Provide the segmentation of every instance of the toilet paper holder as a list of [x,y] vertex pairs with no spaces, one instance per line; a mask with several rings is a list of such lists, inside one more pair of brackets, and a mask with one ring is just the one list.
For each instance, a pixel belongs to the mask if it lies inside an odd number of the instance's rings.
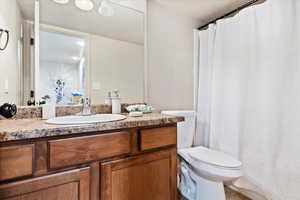
[[[10,31],[6,30],[0,28],[0,51],[4,51],[8,45],[9,39],[9,32]],[[2,45],[1,47],[2,42],[1,41],[3,37],[4,34],[6,34],[6,40],[3,47]]]

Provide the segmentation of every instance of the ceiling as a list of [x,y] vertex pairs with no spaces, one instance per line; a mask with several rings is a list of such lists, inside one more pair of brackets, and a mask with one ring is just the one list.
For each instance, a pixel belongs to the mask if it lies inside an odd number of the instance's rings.
[[42,31],[40,33],[40,60],[42,61],[49,62],[53,62],[66,64],[77,65],[84,54],[85,44],[85,40],[82,38],[77,37],[58,33]]
[[250,1],[251,0],[154,0],[167,7],[177,12],[185,15],[191,17],[195,18],[199,20],[203,23],[206,23],[216,18],[224,15],[225,14]]
[[[78,31],[107,37],[119,40],[142,44],[144,43],[144,11],[146,7],[146,0],[133,0],[131,3],[124,0],[113,0],[111,4],[115,11],[114,17],[106,17],[102,16],[98,13],[96,7],[93,11],[87,12],[81,10],[76,7],[73,0],[70,0],[69,4],[64,5],[58,4],[51,0],[40,0],[40,23]],[[20,7],[25,18],[32,20],[34,15],[34,0],[18,0]],[[96,6],[100,4],[100,0],[93,0]]]
[[[104,17],[98,14],[95,9],[93,12],[84,12],[75,7],[73,0],[70,0],[70,3],[66,5],[60,5],[55,3],[51,0],[42,0],[40,13],[41,17],[41,22],[47,24],[88,33],[105,36],[115,39],[142,44],[144,43],[144,15],[146,8],[146,0],[111,0],[113,6],[116,11],[114,17]],[[200,23],[204,24],[233,10],[251,0],[147,0],[150,1],[155,1],[167,8],[173,10],[179,14],[185,15],[194,18],[198,19]],[[33,4],[34,0],[18,0],[23,13],[26,19],[33,19],[34,14],[33,9]],[[102,0],[93,0],[96,5]]]
[[110,1],[118,4],[125,7],[134,9],[141,12],[145,13],[146,11],[146,1],[148,0],[110,0]]

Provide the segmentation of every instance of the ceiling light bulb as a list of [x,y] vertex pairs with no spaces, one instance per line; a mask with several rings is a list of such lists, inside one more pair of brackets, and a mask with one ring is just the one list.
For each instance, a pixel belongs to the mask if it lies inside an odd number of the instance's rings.
[[102,0],[101,4],[98,10],[99,13],[103,16],[113,16],[115,12],[114,11],[114,10],[107,0]]
[[74,56],[70,58],[75,61],[79,61],[80,59],[80,57]]
[[90,0],[75,0],[75,5],[80,9],[85,11],[89,11],[93,9],[94,7],[94,5],[92,1]]
[[56,3],[62,4],[66,4],[69,3],[69,0],[52,0]]
[[84,47],[85,46],[85,42],[83,41],[78,41],[77,44],[78,45],[81,47]]

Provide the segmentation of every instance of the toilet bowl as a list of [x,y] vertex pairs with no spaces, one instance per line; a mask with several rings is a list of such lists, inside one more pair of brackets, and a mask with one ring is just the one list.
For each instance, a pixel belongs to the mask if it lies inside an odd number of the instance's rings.
[[189,178],[193,179],[196,185],[196,189],[193,194],[194,198],[189,198],[190,195],[184,195],[184,188],[188,186],[181,185],[182,195],[191,200],[225,200],[225,195],[223,183],[224,182],[232,181],[242,176],[242,169],[241,171],[242,164],[241,162],[221,152],[211,150],[204,147],[194,147],[196,148],[182,149],[178,151],[178,152],[183,161],[189,166]]
[[191,111],[163,111],[162,114],[181,116],[185,117],[185,121],[178,124],[178,153],[181,159],[180,165],[181,167],[180,182],[178,187],[182,195],[189,200],[225,200],[225,195],[223,182],[232,181],[242,176],[242,163],[234,158],[224,153],[203,147],[192,147],[192,139],[194,135],[195,127],[195,112]]

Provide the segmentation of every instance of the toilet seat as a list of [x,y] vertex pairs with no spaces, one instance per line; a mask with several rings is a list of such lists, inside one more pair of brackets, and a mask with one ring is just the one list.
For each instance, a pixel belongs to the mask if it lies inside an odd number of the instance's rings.
[[241,169],[242,163],[234,158],[222,152],[215,151],[204,147],[199,146],[201,147],[197,147],[189,149],[187,153],[192,159],[198,162],[201,162],[206,164],[211,165],[218,168],[233,169]]
[[[196,148],[182,149],[178,151],[178,152],[181,158],[187,162],[191,167],[196,174],[212,181],[224,181],[233,180],[242,176],[242,163],[229,156],[225,154],[223,158],[223,153],[219,152],[210,152],[214,150],[211,150],[207,151],[207,148],[203,147],[194,147]],[[223,161],[222,159],[218,160],[214,158],[215,159],[210,159],[209,156],[203,157],[201,157],[201,155],[207,153],[207,155],[217,155],[221,156],[217,158],[221,158],[225,159],[229,157],[235,161],[236,162],[220,162]],[[218,162],[212,163],[214,162],[212,161],[220,161]],[[202,161],[202,158],[206,158],[204,159]],[[202,149],[205,148],[204,150]],[[197,152],[199,153],[194,153]]]

